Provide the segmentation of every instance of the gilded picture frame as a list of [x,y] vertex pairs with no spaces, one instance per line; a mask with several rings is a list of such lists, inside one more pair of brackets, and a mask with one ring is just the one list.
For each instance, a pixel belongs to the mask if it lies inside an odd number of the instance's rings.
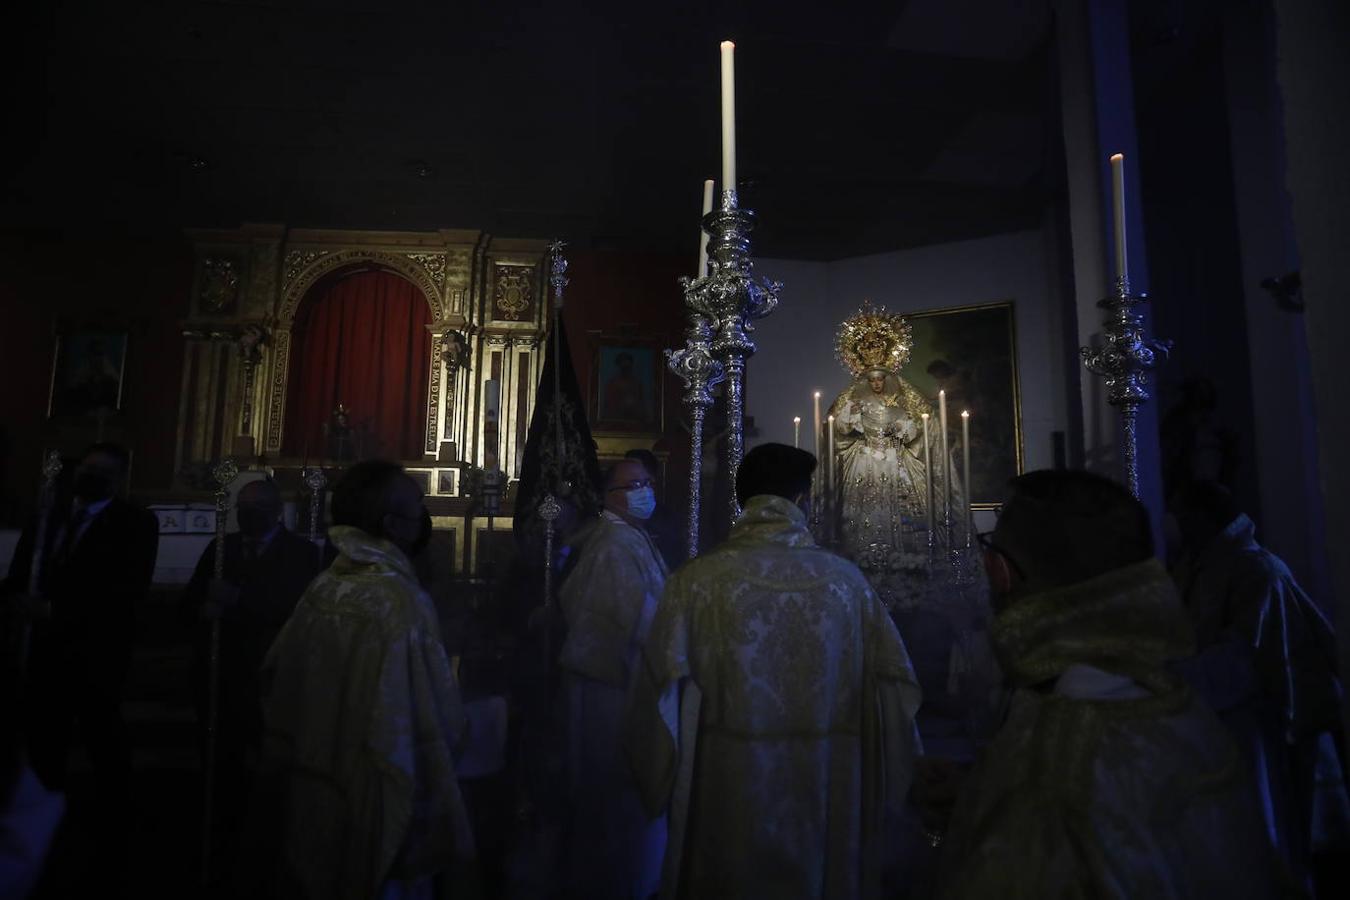
[[1014,304],[1013,300],[947,309],[936,309],[904,314],[911,326],[914,345],[902,376],[937,407],[938,391],[947,389],[950,445],[957,454],[961,439],[961,414],[964,409],[971,413],[971,502],[976,509],[991,509],[1000,503],[1007,481],[1023,472],[1024,461]]
[[126,359],[129,342],[129,334],[123,330],[86,328],[59,332],[56,336],[49,393],[48,418],[108,415],[122,410]]
[[594,340],[588,400],[590,419],[595,430],[610,433],[648,434],[662,432],[664,428],[664,360],[658,342],[639,338],[599,336]]

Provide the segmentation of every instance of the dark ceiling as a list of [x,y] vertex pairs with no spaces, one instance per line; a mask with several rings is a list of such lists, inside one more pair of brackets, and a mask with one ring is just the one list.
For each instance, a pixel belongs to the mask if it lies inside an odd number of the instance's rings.
[[1044,207],[1050,85],[1048,0],[913,0],[909,2],[587,3],[338,2],[233,1],[49,2],[27,6],[10,22],[9,122],[0,226],[154,229],[278,221],[292,226],[396,229],[479,228],[505,236],[568,238],[584,246],[693,251],[701,182],[718,168],[718,39],[737,40],[741,195],[761,218],[754,248],[759,255],[827,259],[972,237],[1036,224]]

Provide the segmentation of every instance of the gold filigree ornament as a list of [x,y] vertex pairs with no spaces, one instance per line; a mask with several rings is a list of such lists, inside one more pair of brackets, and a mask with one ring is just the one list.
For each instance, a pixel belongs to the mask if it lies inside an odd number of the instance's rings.
[[836,341],[836,356],[855,379],[875,370],[897,375],[908,361],[913,344],[911,327],[904,317],[878,308],[869,300],[864,302],[860,310],[841,324]]

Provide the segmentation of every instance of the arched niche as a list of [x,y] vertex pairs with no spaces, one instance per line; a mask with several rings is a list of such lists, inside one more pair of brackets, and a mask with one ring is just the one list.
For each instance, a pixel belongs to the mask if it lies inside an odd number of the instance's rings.
[[[314,290],[319,289],[332,277],[364,268],[384,271],[402,278],[416,287],[427,302],[433,328],[444,318],[443,300],[432,274],[424,264],[408,255],[363,248],[336,250],[315,249],[299,252],[297,270],[286,273],[281,297],[277,307],[275,330],[273,334],[270,396],[264,444],[265,453],[276,454],[282,451],[291,363],[293,333],[297,311]],[[441,368],[438,364],[436,343],[432,340],[426,364],[428,369],[425,428],[429,446],[434,446],[434,438],[439,426],[438,417]]]
[[[283,459],[325,459],[335,462],[374,457],[418,463],[424,458],[433,344],[431,310],[420,290],[407,277],[383,267],[357,264],[337,269],[314,283],[299,304],[291,327],[290,354],[281,455]],[[338,405],[345,408],[350,435],[338,445],[330,429]]]

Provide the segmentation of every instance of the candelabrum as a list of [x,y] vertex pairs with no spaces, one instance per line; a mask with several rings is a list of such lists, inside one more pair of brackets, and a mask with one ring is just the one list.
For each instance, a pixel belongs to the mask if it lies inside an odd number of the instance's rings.
[[1139,407],[1150,399],[1147,385],[1147,372],[1155,367],[1170,351],[1172,342],[1146,337],[1144,307],[1148,300],[1147,293],[1132,293],[1128,276],[1117,279],[1114,294],[1099,301],[1097,305],[1106,311],[1102,332],[1104,343],[1100,348],[1080,348],[1081,357],[1088,371],[1105,379],[1108,402],[1119,410],[1122,420],[1125,477],[1128,488],[1135,497],[1140,496],[1138,453],[1137,418]]
[[[678,350],[666,350],[667,365],[686,385],[684,401],[690,412],[690,466],[689,479],[690,501],[687,536],[687,550],[689,558],[697,556],[699,546],[700,506],[703,452],[703,437],[706,414],[713,404],[711,388],[723,382],[724,374],[722,364],[713,357],[711,324],[709,318],[690,309],[685,348]],[[691,285],[691,279],[683,279],[686,295]]]
[[[735,190],[723,190],[721,206],[704,217],[703,228],[709,235],[710,274],[685,283],[685,302],[691,314],[691,342],[684,351],[690,351],[705,339],[692,337],[702,319],[708,332],[706,352],[721,365],[725,388],[727,425],[727,451],[726,468],[731,496],[730,511],[733,519],[740,513],[736,497],[736,474],[744,452],[744,376],[746,361],[757,349],[749,334],[753,331],[753,320],[767,316],[776,308],[781,285],[768,279],[756,280],[752,274],[749,233],[754,225],[754,213],[739,208]],[[691,520],[696,516],[700,485],[691,479]],[[683,377],[676,359],[677,354],[671,354],[671,366]],[[693,407],[693,385],[686,400]]]

